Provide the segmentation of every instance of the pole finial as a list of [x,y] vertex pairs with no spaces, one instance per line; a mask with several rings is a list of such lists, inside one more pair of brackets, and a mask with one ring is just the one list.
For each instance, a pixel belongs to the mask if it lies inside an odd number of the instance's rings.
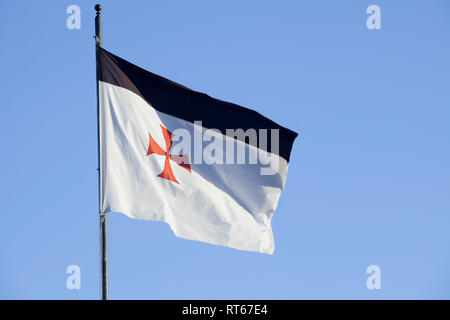
[[100,4],[96,4],[95,7],[95,9],[98,15],[99,15],[101,10],[102,10],[102,6]]

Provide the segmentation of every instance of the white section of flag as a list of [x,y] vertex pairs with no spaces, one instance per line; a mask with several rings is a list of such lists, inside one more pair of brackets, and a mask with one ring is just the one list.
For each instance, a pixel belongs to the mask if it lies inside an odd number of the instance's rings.
[[[180,184],[156,176],[163,171],[165,157],[157,155],[146,156],[149,143],[149,133],[164,150],[165,144],[160,125],[172,131],[178,128],[183,128],[192,132],[206,129],[195,127],[192,123],[157,111],[138,95],[125,88],[99,81],[100,113],[101,167],[102,172],[101,191],[102,210],[106,212],[120,212],[132,218],[167,222],[177,237],[232,247],[238,249],[272,254],[274,250],[274,242],[271,224],[272,217],[285,181],[288,163],[279,156],[279,174],[268,176],[261,175],[259,165],[225,165],[191,164],[191,172],[173,163],[171,167]],[[253,148],[245,144],[246,149]]]

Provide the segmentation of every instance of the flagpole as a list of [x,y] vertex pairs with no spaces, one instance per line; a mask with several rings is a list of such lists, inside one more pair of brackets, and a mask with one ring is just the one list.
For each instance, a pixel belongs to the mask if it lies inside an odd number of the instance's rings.
[[101,288],[101,300],[108,300],[108,278],[107,243],[107,215],[102,209],[101,197],[102,193],[102,174],[101,149],[100,120],[99,95],[99,48],[102,47],[102,28],[100,11],[103,8],[98,4],[94,6],[96,11],[95,24],[96,59],[96,69],[97,91],[97,129],[98,151],[98,184],[99,206],[100,232],[100,250]]

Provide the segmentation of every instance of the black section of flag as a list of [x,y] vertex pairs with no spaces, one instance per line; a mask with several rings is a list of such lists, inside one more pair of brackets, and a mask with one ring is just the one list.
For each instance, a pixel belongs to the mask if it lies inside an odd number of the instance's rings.
[[[198,92],[145,70],[105,50],[100,47],[99,64],[99,80],[105,82],[125,88],[139,95],[158,111],[192,122],[201,120],[203,127],[218,129],[225,135],[226,129],[241,129],[245,131],[252,128],[256,130],[263,129],[279,129],[279,155],[288,161],[293,142],[298,134],[281,126],[255,111],[227,102],[213,98],[203,93]],[[271,152],[271,138],[268,134],[267,149]]]

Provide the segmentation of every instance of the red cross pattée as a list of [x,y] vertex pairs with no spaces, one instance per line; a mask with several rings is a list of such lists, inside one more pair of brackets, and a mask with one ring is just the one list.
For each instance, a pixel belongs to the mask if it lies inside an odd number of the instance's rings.
[[161,178],[169,180],[178,184],[179,183],[176,179],[174,175],[170,164],[170,160],[172,160],[180,166],[185,169],[191,172],[190,166],[189,159],[188,155],[176,155],[170,154],[170,150],[172,145],[172,138],[173,134],[166,128],[160,125],[165,142],[166,146],[165,152],[152,137],[149,131],[149,145],[147,155],[148,156],[152,154],[162,155],[165,156],[165,160],[163,172],[156,176]]

